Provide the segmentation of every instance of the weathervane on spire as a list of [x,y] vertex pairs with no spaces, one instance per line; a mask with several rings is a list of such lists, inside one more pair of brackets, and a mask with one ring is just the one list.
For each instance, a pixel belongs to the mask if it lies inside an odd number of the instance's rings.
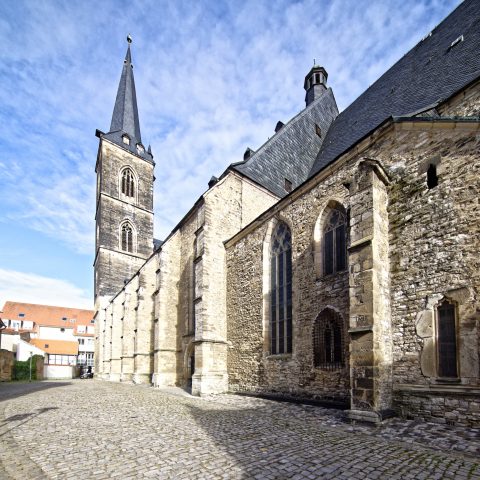
[[133,40],[132,39],[131,35],[129,33],[127,36],[127,41],[130,45],[131,44]]

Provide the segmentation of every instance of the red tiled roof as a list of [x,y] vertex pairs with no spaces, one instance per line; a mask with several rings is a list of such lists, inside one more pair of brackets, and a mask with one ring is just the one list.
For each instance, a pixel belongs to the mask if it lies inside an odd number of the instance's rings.
[[29,343],[46,352],[50,354],[77,355],[78,353],[78,342],[74,341],[57,340],[43,339],[31,339]]
[[[34,304],[7,301],[3,307],[2,318],[4,319],[27,320],[36,322],[37,325],[47,326],[66,327],[72,328],[77,325],[93,325],[91,322],[94,316],[94,310],[88,310],[35,304]],[[19,314],[24,314],[20,318]],[[64,317],[68,320],[63,320]]]

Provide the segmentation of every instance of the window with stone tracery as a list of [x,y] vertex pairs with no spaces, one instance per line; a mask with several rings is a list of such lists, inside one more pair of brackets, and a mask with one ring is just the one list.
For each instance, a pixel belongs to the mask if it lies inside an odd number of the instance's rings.
[[133,173],[130,168],[125,168],[122,173],[121,180],[121,193],[128,197],[134,198],[135,192],[135,179]]
[[285,223],[280,222],[277,226],[272,237],[271,243],[270,262],[270,284],[271,288],[270,295],[270,350],[271,354],[292,353],[292,264],[291,241],[291,231]]
[[128,252],[134,252],[134,244],[133,246],[134,238],[134,234],[133,229],[129,222],[124,222],[121,227],[121,250]]
[[345,270],[346,266],[346,214],[339,209],[332,209],[325,224],[323,238],[323,255],[324,275],[327,275]]
[[344,366],[344,355],[342,318],[338,313],[331,309],[327,308],[321,312],[315,321],[313,331],[313,348],[314,366],[320,368],[330,370],[341,368]]

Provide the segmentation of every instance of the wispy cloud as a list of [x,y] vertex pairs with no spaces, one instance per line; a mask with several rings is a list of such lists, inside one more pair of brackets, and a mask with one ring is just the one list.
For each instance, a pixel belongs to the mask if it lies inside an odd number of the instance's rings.
[[93,309],[93,299],[89,292],[82,289],[65,280],[50,278],[34,274],[16,271],[12,270],[0,269],[0,309],[7,300],[20,302],[35,303],[76,308]]
[[1,2],[0,7],[0,32],[3,47],[0,56],[0,120],[3,128],[0,138],[0,222],[20,222],[70,246],[73,252],[93,252],[95,203],[96,128],[108,130],[125,48],[124,36],[129,32],[134,36],[133,56],[144,144],[151,143],[157,164],[155,192],[156,236],[163,239],[205,189],[210,176],[220,174],[229,163],[240,160],[247,145],[255,149],[272,135],[277,120],[286,121],[304,107],[303,79],[314,58],[326,68],[340,108],[344,108],[459,3],[455,0],[301,1],[166,2],[85,2]]

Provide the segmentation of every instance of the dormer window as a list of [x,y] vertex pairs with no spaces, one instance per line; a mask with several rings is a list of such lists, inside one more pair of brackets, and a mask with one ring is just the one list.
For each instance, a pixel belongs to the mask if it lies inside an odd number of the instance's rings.
[[123,143],[127,145],[130,145],[130,137],[127,135],[123,135],[122,138]]
[[143,154],[145,151],[144,146],[142,144],[138,143],[136,146],[137,150],[138,153]]

